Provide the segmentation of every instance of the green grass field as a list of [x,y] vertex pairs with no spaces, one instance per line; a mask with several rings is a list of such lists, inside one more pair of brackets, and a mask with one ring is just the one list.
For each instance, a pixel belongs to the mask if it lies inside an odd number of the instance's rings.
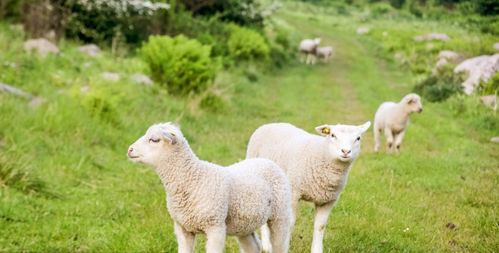
[[[124,76],[145,71],[146,66],[137,58],[116,58],[107,53],[96,59],[83,57],[71,42],[62,42],[63,55],[37,59],[22,52],[22,35],[17,34],[5,24],[0,25],[0,82],[8,83],[45,98],[47,102],[38,107],[31,107],[25,100],[0,92],[0,252],[175,252],[176,246],[171,220],[165,207],[165,193],[157,175],[149,168],[130,163],[126,157],[127,146],[141,136],[150,124],[163,121],[178,121],[195,152],[203,159],[226,165],[244,159],[246,144],[252,132],[261,124],[282,121],[292,123],[311,132],[315,126],[326,123],[360,124],[372,118],[380,102],[398,100],[412,89],[413,76],[408,71],[380,58],[379,45],[354,33],[359,20],[306,10],[302,5],[288,7],[278,13],[274,21],[286,27],[296,40],[302,37],[321,36],[324,44],[334,45],[336,54],[330,63],[307,66],[295,63],[273,72],[261,71],[257,81],[249,81],[239,68],[221,73],[217,80],[226,91],[226,105],[220,112],[200,109],[193,98],[184,99],[170,95],[160,88],[140,86],[125,78],[115,84],[100,79],[101,71],[116,71]],[[454,116],[447,103],[427,103],[423,101],[425,109],[421,115],[414,115],[404,141],[401,155],[373,154],[372,129],[363,140],[362,154],[355,164],[341,198],[330,217],[325,236],[325,252],[496,252],[499,248],[499,145],[488,142],[491,136],[499,135],[499,129],[480,127],[469,118]],[[291,252],[307,252],[311,246],[313,210],[311,205],[303,202],[292,237]],[[383,20],[370,26],[418,30],[421,24]],[[236,240],[229,238],[226,252],[238,252]],[[441,25],[448,33],[465,34],[459,27]],[[203,252],[204,239],[198,239],[197,252]],[[89,94],[84,95],[79,89],[90,86]]]

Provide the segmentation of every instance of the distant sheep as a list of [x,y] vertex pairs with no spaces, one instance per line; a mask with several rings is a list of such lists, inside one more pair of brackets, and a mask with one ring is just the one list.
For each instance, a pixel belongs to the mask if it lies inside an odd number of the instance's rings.
[[329,62],[329,59],[332,57],[333,53],[333,48],[329,46],[327,47],[318,47],[316,50],[316,57],[323,60],[323,62]]
[[[267,124],[260,127],[251,135],[247,151],[247,158],[261,157],[275,161],[280,167],[286,171],[292,187],[292,195],[293,225],[296,218],[299,199],[315,203],[316,210],[312,248],[313,253],[323,252],[323,241],[324,233],[330,212],[339,198],[342,191],[346,184],[350,168],[360,153],[361,136],[369,127],[371,123],[367,122],[361,126],[341,125],[324,125],[315,127],[320,136],[311,134],[290,124],[284,123]],[[262,230],[262,242],[264,250],[270,249],[268,228],[264,226]]]
[[387,149],[390,153],[394,151],[398,153],[407,127],[409,122],[409,115],[415,112],[421,113],[423,109],[420,96],[416,94],[412,93],[405,96],[399,103],[391,102],[385,102],[380,105],[375,115],[373,132],[374,130],[374,137],[375,143],[374,150],[378,153],[380,145],[380,134],[384,132],[387,144]]
[[321,41],[321,39],[320,38],[317,38],[313,39],[308,39],[302,40],[300,44],[299,49],[302,54],[302,62],[303,61],[307,64],[315,64],[316,59],[315,58],[317,48]]
[[211,253],[218,253],[223,252],[226,235],[237,235],[242,252],[258,252],[262,249],[254,231],[265,224],[269,225],[272,241],[272,247],[279,253],[284,253],[288,251],[291,217],[290,197],[291,193],[289,181],[283,171],[272,161],[265,159],[248,159],[227,167],[224,167],[201,160],[194,154],[179,128],[170,123],[163,123],[151,126],[144,135],[131,145],[128,151],[128,156],[132,161],[145,163],[153,167],[159,176],[167,193],[167,208],[174,222],[174,229],[178,243],[178,252],[193,252],[196,234],[203,233],[207,235],[206,252]]

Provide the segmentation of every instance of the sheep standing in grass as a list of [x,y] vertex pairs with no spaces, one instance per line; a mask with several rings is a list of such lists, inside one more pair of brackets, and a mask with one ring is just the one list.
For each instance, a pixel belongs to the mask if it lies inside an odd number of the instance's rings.
[[385,102],[380,105],[375,115],[373,132],[374,130],[374,138],[375,144],[374,148],[375,152],[378,152],[380,147],[380,135],[383,131],[386,139],[388,153],[389,152],[399,152],[404,135],[409,122],[409,115],[415,112],[421,113],[423,109],[420,96],[416,94],[412,93],[405,96],[399,103],[391,102]]
[[315,58],[317,48],[320,43],[321,39],[320,38],[316,38],[314,39],[308,39],[302,40],[300,44],[299,49],[303,56],[302,57],[302,61],[303,61],[307,64],[315,64],[316,56]]
[[[248,145],[247,158],[261,157],[275,161],[280,167],[286,171],[292,187],[292,204],[293,216],[292,225],[295,222],[299,200],[313,202],[316,207],[312,248],[313,253],[323,252],[323,240],[325,228],[330,212],[337,201],[347,181],[348,173],[354,161],[358,156],[360,152],[361,135],[370,127],[370,121],[360,126],[342,125],[322,125],[315,129],[321,136],[311,134],[290,124],[284,123],[274,123],[261,126],[252,135]],[[271,237],[268,228],[264,226],[262,230],[262,242],[264,250],[269,250],[271,246],[269,241]]]
[[276,252],[283,253],[288,250],[291,221],[291,210],[290,201],[291,191],[289,182],[283,171],[272,161],[265,159],[248,159],[230,166],[224,167],[201,160],[195,155],[179,129],[170,123],[163,123],[151,126],[144,135],[131,145],[128,151],[128,156],[132,161],[145,163],[154,167],[162,182],[167,193],[167,208],[174,222],[174,229],[178,243],[178,252],[193,252],[196,233],[203,233],[207,235],[206,252],[211,253],[223,252],[226,235],[237,235],[242,252],[260,252],[261,247],[254,231],[266,223],[270,229],[272,245]]
[[333,53],[333,48],[329,46],[327,47],[318,47],[316,50],[316,56],[318,59],[322,59],[325,63],[329,62],[329,59],[332,57]]

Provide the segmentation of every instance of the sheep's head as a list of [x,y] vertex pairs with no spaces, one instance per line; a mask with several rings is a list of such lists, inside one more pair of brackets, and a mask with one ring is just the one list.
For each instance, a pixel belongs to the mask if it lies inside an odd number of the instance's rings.
[[320,44],[321,40],[320,38],[316,38],[313,40],[316,46],[318,46]]
[[127,155],[131,161],[144,163],[156,167],[163,158],[172,152],[175,147],[183,138],[179,128],[169,122],[166,123],[154,124],[147,130],[145,134],[136,141],[129,147]]
[[346,125],[323,125],[316,127],[316,131],[322,136],[324,136],[327,140],[329,152],[333,158],[339,160],[343,162],[351,162],[355,160],[360,153],[361,139],[361,135],[368,130],[371,124],[369,121],[360,126]]
[[420,96],[414,93],[413,93],[406,95],[402,100],[401,102],[407,109],[409,113],[413,113],[416,112],[420,113],[423,111],[423,107],[422,105]]

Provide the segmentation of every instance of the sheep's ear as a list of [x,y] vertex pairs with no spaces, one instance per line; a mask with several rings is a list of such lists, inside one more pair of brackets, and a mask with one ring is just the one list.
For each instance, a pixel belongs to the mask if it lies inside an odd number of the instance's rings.
[[323,136],[328,136],[331,132],[331,130],[329,126],[327,125],[322,125],[315,128],[316,132]]
[[167,131],[163,131],[163,136],[165,139],[166,140],[171,144],[172,144],[172,145],[177,143],[177,138],[175,134]]
[[369,128],[371,126],[371,122],[369,121],[368,121],[362,125],[358,126],[360,128],[361,132],[362,133],[366,132]]

